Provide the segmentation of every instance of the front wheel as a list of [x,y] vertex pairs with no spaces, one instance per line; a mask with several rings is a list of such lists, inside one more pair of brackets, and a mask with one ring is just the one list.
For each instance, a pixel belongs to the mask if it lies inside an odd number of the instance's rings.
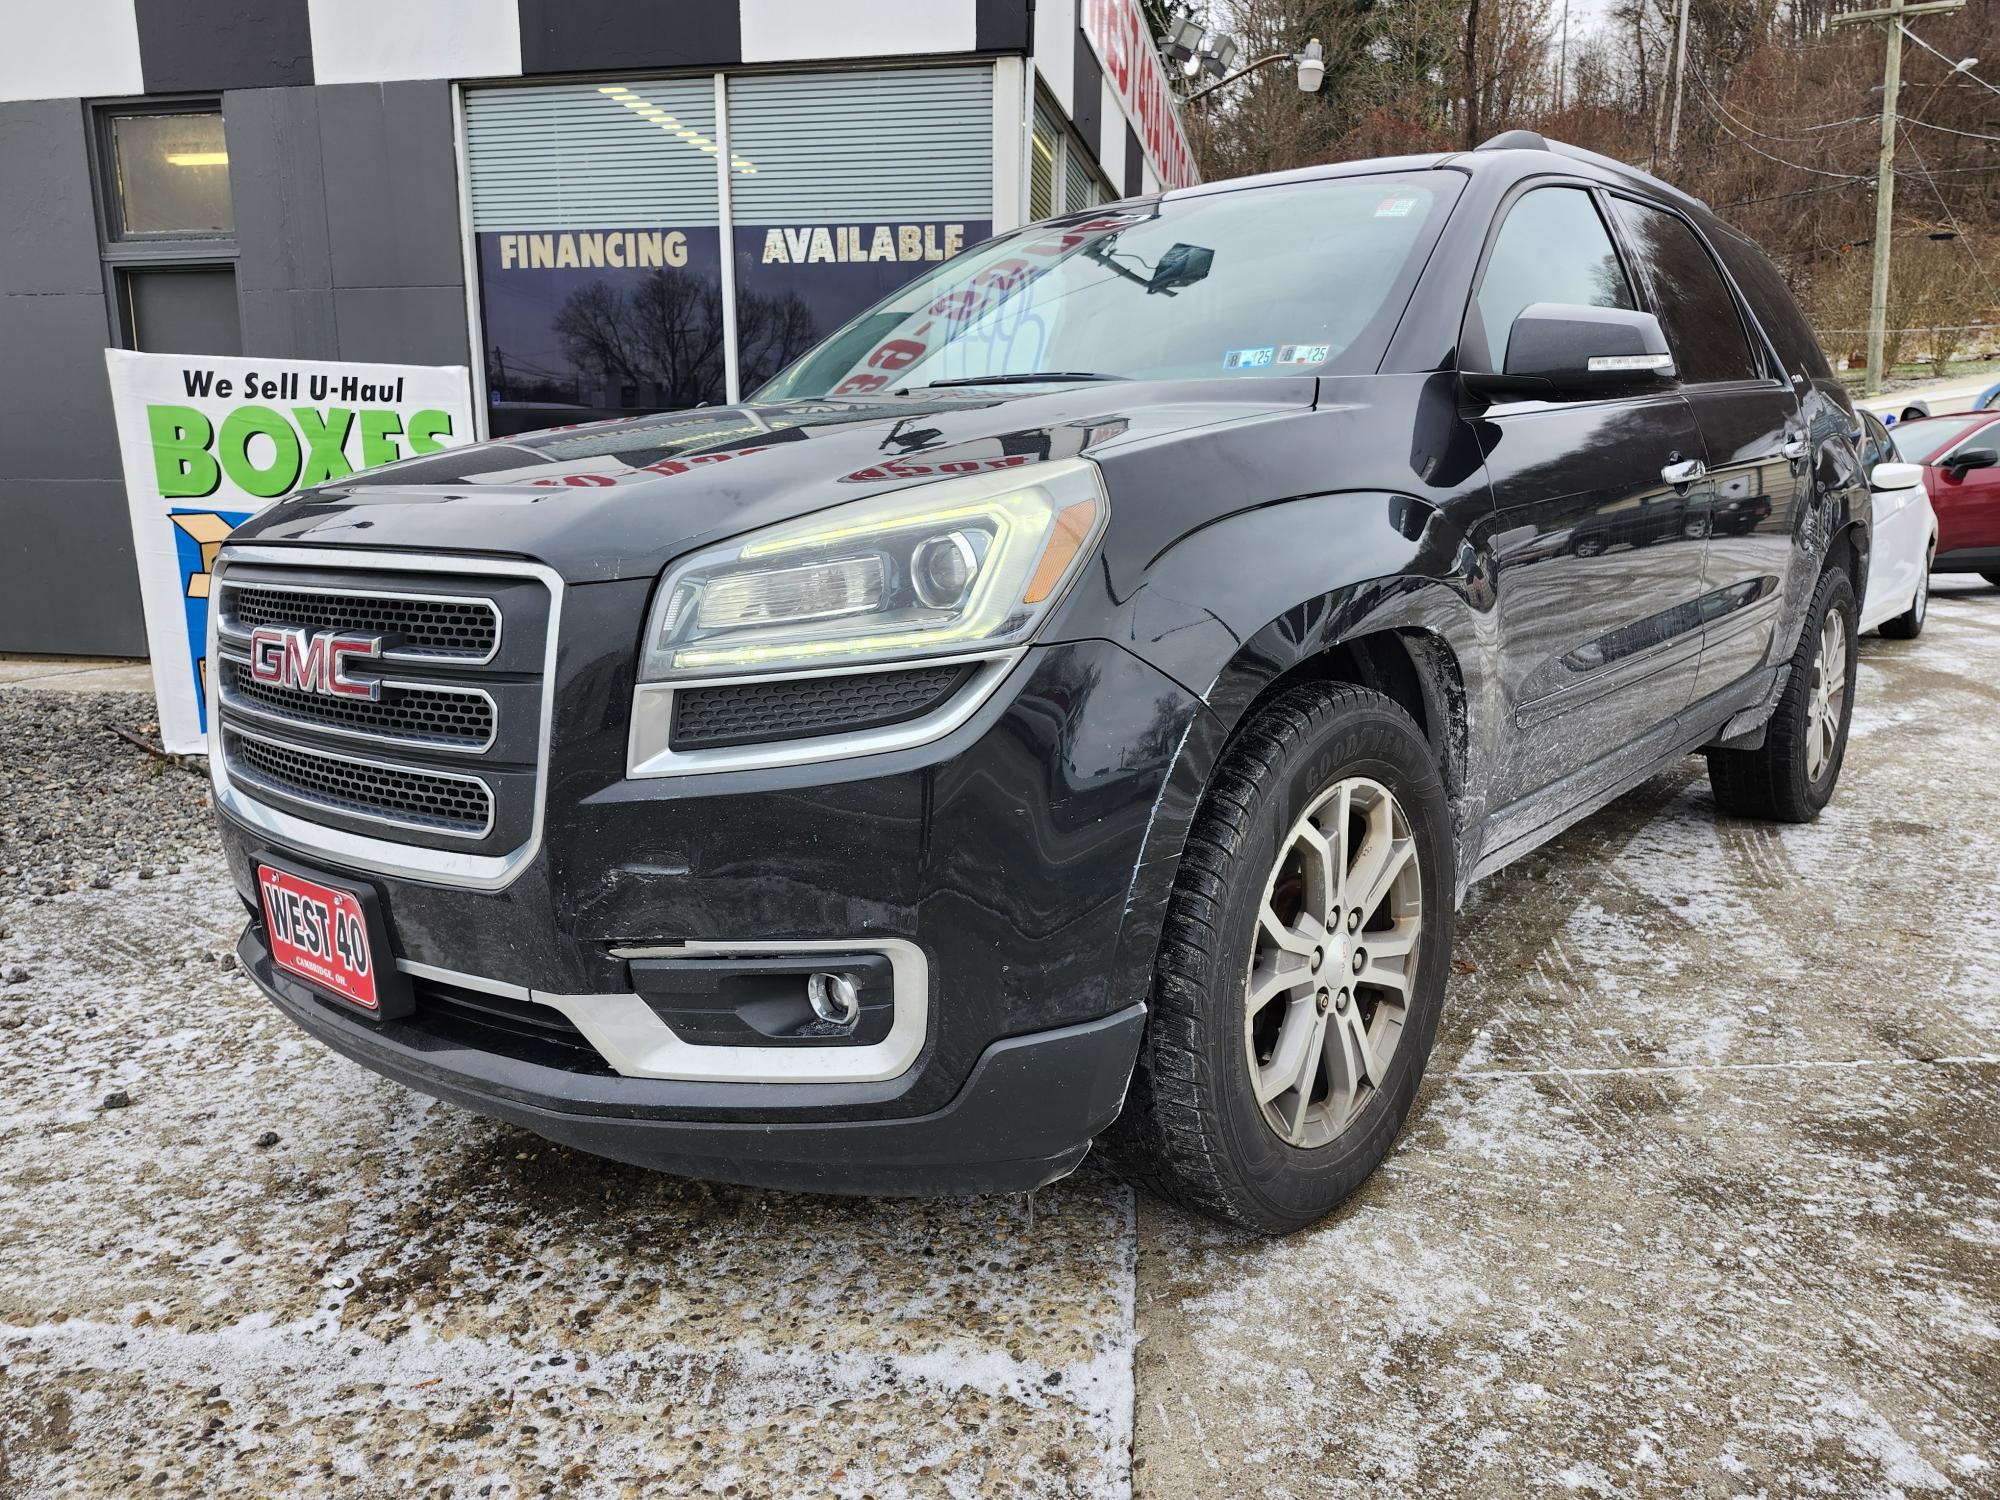
[[1430,746],[1410,716],[1381,694],[1340,684],[1289,688],[1260,710],[1225,751],[1191,830],[1166,917],[1146,1032],[1125,1111],[1103,1143],[1114,1165],[1163,1196],[1240,1228],[1287,1233],[1320,1219],[1357,1188],[1391,1148],[1411,1104],[1431,1049],[1445,986],[1454,916],[1453,854],[1447,798]]
[[1856,668],[1855,642],[1857,613],[1852,587],[1845,573],[1834,567],[1823,574],[1809,608],[1806,625],[1790,663],[1786,684],[1769,722],[1763,746],[1753,750],[1709,750],[1707,757],[1711,784],[1719,807],[1726,813],[1785,822],[1810,822],[1832,797],[1844,756],[1851,716]]

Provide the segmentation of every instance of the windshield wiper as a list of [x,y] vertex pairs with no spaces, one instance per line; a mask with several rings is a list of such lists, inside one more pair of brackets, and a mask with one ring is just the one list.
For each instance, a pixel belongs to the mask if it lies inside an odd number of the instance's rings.
[[1044,371],[1040,372],[1006,373],[977,377],[955,377],[928,382],[928,388],[981,385],[1036,383],[1121,381],[1131,378],[1122,375],[1076,371]]

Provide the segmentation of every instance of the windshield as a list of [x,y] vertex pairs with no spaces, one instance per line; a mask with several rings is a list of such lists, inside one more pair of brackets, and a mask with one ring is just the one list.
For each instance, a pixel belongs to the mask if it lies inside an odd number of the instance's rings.
[[1986,414],[1973,414],[1960,417],[1938,417],[1897,424],[1890,429],[1891,439],[1902,461],[1921,464],[1928,458],[1955,443],[1972,429],[1992,419]]
[[1150,379],[1246,377],[1373,369],[1463,179],[1456,172],[1425,172],[1304,182],[1170,199],[1039,224],[986,243],[946,263],[837,331],[760,391],[759,401],[840,396],[1042,374]]

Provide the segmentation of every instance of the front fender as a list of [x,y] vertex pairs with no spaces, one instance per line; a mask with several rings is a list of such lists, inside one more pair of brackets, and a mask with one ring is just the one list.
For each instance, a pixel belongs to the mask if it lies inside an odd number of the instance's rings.
[[1460,881],[1476,864],[1487,786],[1502,723],[1491,559],[1443,508],[1410,496],[1383,492],[1351,492],[1302,498],[1236,513],[1189,534],[1153,563],[1132,595],[1102,617],[1105,633],[1203,701],[1177,746],[1134,873],[1118,960],[1117,993],[1143,995],[1189,829],[1222,750],[1247,713],[1271,685],[1316,657],[1363,636],[1399,631],[1448,656],[1452,685],[1440,694],[1445,713],[1456,715],[1452,774]]

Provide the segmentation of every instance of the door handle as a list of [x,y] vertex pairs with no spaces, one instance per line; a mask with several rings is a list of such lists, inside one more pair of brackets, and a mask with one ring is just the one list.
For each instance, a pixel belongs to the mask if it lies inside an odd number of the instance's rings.
[[1699,459],[1670,462],[1661,469],[1661,477],[1666,483],[1677,486],[1686,485],[1704,477],[1707,473],[1705,462]]
[[1783,446],[1783,453],[1788,461],[1796,461],[1806,456],[1809,448],[1809,440],[1802,436],[1787,440]]

